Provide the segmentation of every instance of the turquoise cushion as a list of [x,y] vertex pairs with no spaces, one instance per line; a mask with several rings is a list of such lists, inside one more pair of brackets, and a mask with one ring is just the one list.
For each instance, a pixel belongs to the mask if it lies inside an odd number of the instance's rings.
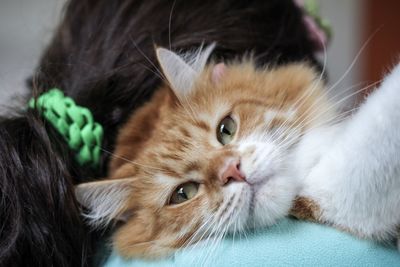
[[272,227],[246,236],[236,237],[231,236],[224,239],[215,247],[210,244],[205,246],[178,252],[171,258],[155,262],[138,260],[125,261],[115,253],[110,256],[104,266],[109,267],[131,267],[135,266],[146,267],[151,266],[155,267],[176,266],[188,267],[199,266],[313,266],[358,266],[362,267],[371,266],[400,266],[400,253],[392,246],[384,246],[370,241],[360,240],[347,234],[326,226],[305,222],[297,221],[293,219],[286,219]]

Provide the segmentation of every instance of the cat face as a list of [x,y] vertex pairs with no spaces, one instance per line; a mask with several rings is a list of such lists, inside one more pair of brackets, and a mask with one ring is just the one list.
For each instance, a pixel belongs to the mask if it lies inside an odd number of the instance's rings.
[[113,237],[114,244],[123,256],[155,257],[169,253],[175,249],[208,237],[221,235],[227,232],[243,231],[247,228],[266,226],[287,215],[299,186],[295,171],[293,155],[294,148],[305,131],[320,122],[322,114],[329,114],[329,105],[325,102],[317,76],[311,68],[303,64],[296,64],[270,69],[256,70],[251,60],[228,65],[214,64],[203,67],[212,49],[211,45],[203,51],[183,58],[165,49],[158,49],[158,59],[169,84],[162,87],[149,103],[133,114],[120,133],[115,151],[115,156],[110,165],[110,180],[80,185],[77,189],[77,198],[92,211],[88,216],[98,223],[107,223],[112,219],[123,221]]

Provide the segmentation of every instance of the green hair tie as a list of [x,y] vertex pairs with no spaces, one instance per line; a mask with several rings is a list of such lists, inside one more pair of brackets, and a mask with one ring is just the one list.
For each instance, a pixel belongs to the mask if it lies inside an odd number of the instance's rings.
[[38,97],[37,100],[33,99],[29,100],[29,107],[33,109],[37,109],[44,118],[51,123],[51,124],[65,140],[70,148],[76,152],[75,158],[80,165],[90,165],[93,167],[98,167],[100,160],[102,137],[103,139],[103,129],[101,125],[94,121],[92,114],[89,109],[76,105],[73,99],[64,95],[62,91],[56,88],[54,88],[43,94]]

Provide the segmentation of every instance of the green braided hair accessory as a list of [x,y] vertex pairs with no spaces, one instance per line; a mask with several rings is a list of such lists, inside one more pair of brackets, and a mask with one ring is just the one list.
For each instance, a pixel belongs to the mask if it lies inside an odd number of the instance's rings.
[[37,98],[37,100],[33,99],[29,100],[29,107],[33,109],[37,109],[42,116],[52,125],[65,140],[70,148],[76,152],[75,158],[80,165],[90,165],[93,167],[98,167],[100,160],[102,137],[103,139],[103,129],[101,125],[94,121],[92,114],[89,109],[76,105],[73,99],[64,95],[62,91],[56,88],[44,93]]

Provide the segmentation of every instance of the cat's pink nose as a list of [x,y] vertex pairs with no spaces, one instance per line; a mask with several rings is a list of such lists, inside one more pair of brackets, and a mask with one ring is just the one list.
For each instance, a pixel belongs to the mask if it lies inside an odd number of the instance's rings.
[[230,181],[231,180],[241,181],[245,181],[246,180],[245,176],[240,170],[240,161],[233,160],[226,166],[221,175],[220,179],[223,185],[224,185]]

